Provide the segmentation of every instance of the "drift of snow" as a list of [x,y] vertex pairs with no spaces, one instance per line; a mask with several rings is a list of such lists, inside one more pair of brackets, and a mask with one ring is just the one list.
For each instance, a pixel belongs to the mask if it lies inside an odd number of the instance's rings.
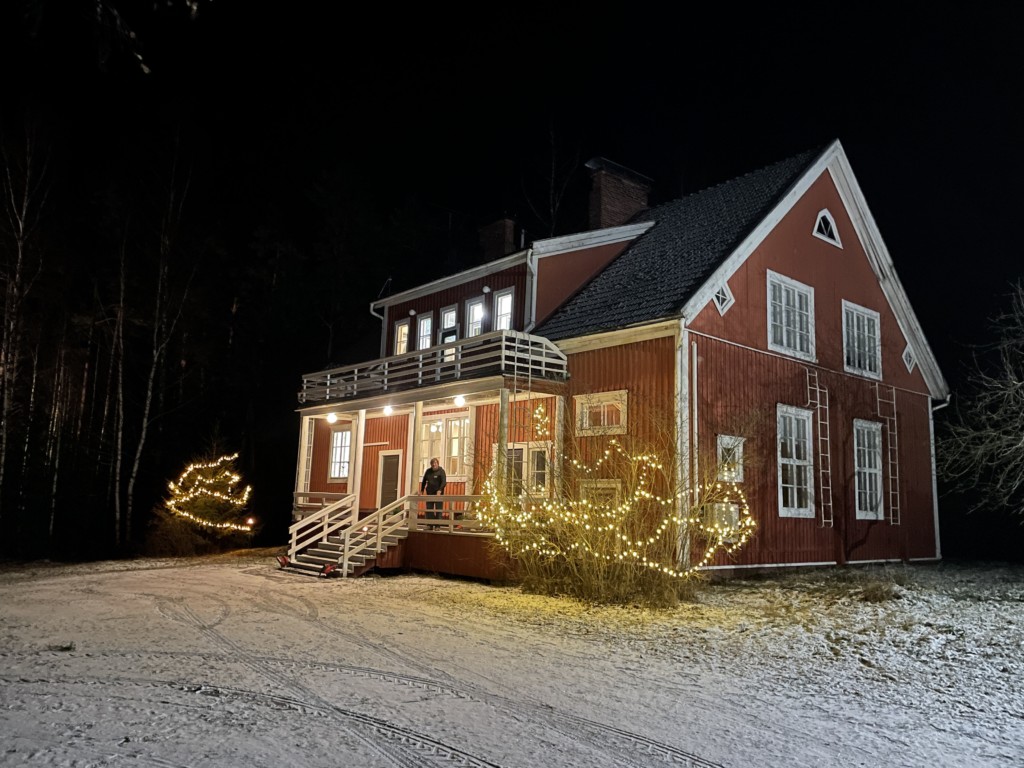
[[70,565],[39,564],[0,568],[0,766],[467,766],[548,767],[571,766],[1009,766],[1024,763],[1024,569],[1015,566],[942,564],[825,571],[732,581],[703,590],[697,601],[666,612],[587,606],[569,600],[527,595],[517,589],[423,575],[318,580],[279,570],[270,553],[250,553],[246,556]]

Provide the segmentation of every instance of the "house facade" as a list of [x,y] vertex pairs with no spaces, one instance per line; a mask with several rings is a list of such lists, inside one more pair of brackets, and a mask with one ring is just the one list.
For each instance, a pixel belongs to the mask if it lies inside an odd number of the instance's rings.
[[[594,462],[613,441],[670,450],[689,504],[713,475],[739,484],[758,527],[753,539],[729,557],[717,556],[707,568],[744,568],[937,559],[941,556],[934,468],[933,410],[948,401],[948,389],[911,307],[839,141],[820,151],[806,153],[676,201],[648,208],[648,179],[604,160],[592,160],[591,230],[533,242],[487,264],[375,301],[369,310],[381,320],[380,357],[365,363],[305,375],[299,395],[300,431],[290,563],[329,569],[335,559],[346,574],[377,564],[499,579],[505,566],[488,551],[492,533],[474,523],[473,504],[487,479],[500,471],[514,483],[541,493],[562,493],[566,456]],[[440,458],[448,476],[443,519],[426,521],[418,482],[432,457]],[[579,481],[571,493],[595,496],[622,492],[614,477]],[[681,545],[679,564],[700,555]]]

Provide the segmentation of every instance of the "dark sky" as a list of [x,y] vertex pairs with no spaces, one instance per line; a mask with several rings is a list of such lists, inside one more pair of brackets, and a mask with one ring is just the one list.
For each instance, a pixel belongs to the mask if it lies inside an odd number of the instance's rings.
[[4,26],[16,36],[3,50],[8,106],[31,104],[64,140],[69,152],[101,169],[118,166],[121,148],[163,129],[186,130],[208,160],[203,179],[217,189],[215,216],[303,217],[302,203],[288,191],[341,176],[351,179],[349,193],[385,208],[413,196],[425,206],[481,222],[524,209],[523,182],[540,175],[552,136],[563,156],[604,156],[653,178],[660,198],[696,190],[837,138],[841,140],[928,336],[947,369],[959,354],[953,340],[973,340],[1009,283],[1020,275],[1014,226],[1024,205],[1021,100],[1024,73],[1019,52],[1023,13],[974,3],[947,10],[932,3],[901,3],[883,12],[863,6],[746,9],[625,3],[573,11],[510,5],[495,8],[195,1],[195,13],[181,0],[131,3],[115,0],[69,2],[37,1],[8,4]]

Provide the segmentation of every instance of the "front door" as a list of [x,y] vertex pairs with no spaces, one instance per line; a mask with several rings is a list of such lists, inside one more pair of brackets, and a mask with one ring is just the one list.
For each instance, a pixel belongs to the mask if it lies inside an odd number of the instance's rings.
[[378,508],[383,507],[397,500],[399,496],[399,485],[401,458],[401,451],[387,451],[380,454],[378,476],[379,480],[378,491]]

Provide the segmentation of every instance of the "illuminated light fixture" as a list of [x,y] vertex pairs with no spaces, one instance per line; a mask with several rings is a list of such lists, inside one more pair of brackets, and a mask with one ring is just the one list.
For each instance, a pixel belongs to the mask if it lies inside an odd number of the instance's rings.
[[454,404],[459,407],[464,406],[466,401],[463,395],[459,395],[454,398]]
[[416,310],[414,309],[410,309],[408,314],[410,315],[408,316],[415,316],[416,314]]
[[430,426],[430,430],[432,433],[437,432],[437,425],[432,423]]
[[383,412],[385,416],[389,416],[393,413],[393,409],[391,405],[387,405],[383,407]]
[[482,286],[482,291],[485,295],[486,294],[490,293],[492,289],[487,285]]
[[246,524],[250,526],[254,526],[256,521],[255,518],[250,517],[246,520]]
[[332,412],[327,415],[326,420],[329,424],[333,424],[338,421],[338,417],[336,413]]

